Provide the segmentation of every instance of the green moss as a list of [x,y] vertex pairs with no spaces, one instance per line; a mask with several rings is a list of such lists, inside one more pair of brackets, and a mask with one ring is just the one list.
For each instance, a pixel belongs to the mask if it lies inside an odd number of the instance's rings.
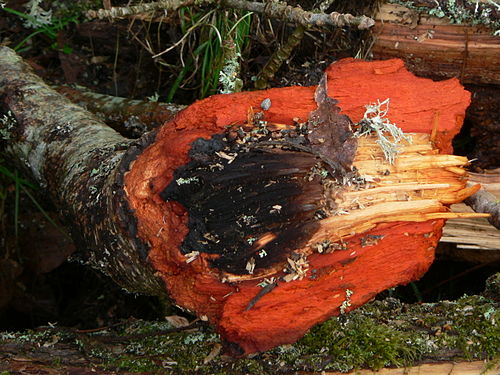
[[479,359],[490,361],[499,361],[500,342],[498,302],[479,296],[465,296],[456,301],[406,305],[393,298],[368,304],[352,312],[330,320],[313,328],[304,338],[292,345],[283,345],[267,352],[242,359],[230,359],[217,356],[211,361],[204,363],[210,352],[222,342],[210,327],[204,326],[166,334],[157,333],[173,327],[167,322],[136,321],[118,328],[113,332],[98,332],[90,334],[77,334],[70,332],[62,332],[56,327],[22,333],[0,333],[0,343],[16,341],[32,346],[35,353],[40,346],[67,344],[72,344],[98,367],[109,370],[120,370],[134,372],[177,374],[232,374],[245,373],[260,374],[291,373],[298,371],[319,371],[328,370],[347,371],[357,368],[367,368],[378,369],[385,366],[412,366],[421,359],[435,359],[446,358],[450,360]]
[[[167,322],[154,322],[136,321],[120,333],[130,338],[122,349],[122,353],[104,364],[104,368],[125,370],[136,372],[146,371],[150,372],[157,371],[170,372],[174,374],[188,372],[196,368],[199,374],[213,373],[212,368],[202,363],[216,343],[220,341],[218,336],[208,328],[204,329],[194,329],[162,335],[153,334],[173,327]],[[145,333],[154,335],[144,337]]]
[[151,359],[147,358],[127,357],[124,357],[117,359],[112,366],[118,370],[126,370],[132,372],[154,372],[159,370],[159,366]]
[[480,296],[466,296],[454,302],[445,302],[429,304],[404,305],[394,298],[374,302],[339,318],[333,318],[311,330],[306,336],[293,346],[283,346],[273,351],[279,359],[295,365],[294,369],[301,368],[314,371],[330,369],[341,371],[348,371],[355,368],[366,367],[377,369],[388,365],[397,366],[410,365],[424,358],[441,358],[443,353],[456,359],[481,359],[495,361],[500,352],[498,303]]
[[414,359],[418,358],[421,351],[418,347],[407,345],[408,336],[384,324],[379,324],[372,320],[367,319],[360,314],[354,314],[343,323],[338,319],[333,319],[315,328],[297,344],[303,347],[303,352],[310,355],[319,355],[323,357],[323,352],[336,359],[334,363],[331,363],[325,367],[343,371],[365,366],[375,369],[379,369],[385,366],[392,365],[400,366],[410,364]]

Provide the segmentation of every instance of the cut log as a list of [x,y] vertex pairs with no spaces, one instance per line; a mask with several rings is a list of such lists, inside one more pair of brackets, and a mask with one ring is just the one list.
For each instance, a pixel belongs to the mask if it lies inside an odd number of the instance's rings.
[[[409,74],[401,60],[366,62],[349,58],[329,66],[322,84],[317,87],[294,87],[214,96],[189,106],[156,132],[148,134],[136,141],[127,140],[45,86],[13,52],[4,46],[0,51],[0,91],[5,109],[4,132],[11,137],[5,151],[32,174],[59,206],[83,251],[80,256],[130,291],[169,296],[179,305],[210,321],[225,340],[228,353],[243,355],[297,340],[313,325],[362,305],[382,290],[417,279],[430,267],[445,219],[488,215],[452,213],[447,207],[473,194],[479,186],[467,187],[466,158],[451,155],[451,139],[458,133],[471,95],[454,79],[438,83]],[[400,135],[392,127],[392,136],[368,126],[374,117],[365,113],[365,105],[390,98],[389,119],[407,133]],[[376,112],[376,118],[387,125],[382,113]]]

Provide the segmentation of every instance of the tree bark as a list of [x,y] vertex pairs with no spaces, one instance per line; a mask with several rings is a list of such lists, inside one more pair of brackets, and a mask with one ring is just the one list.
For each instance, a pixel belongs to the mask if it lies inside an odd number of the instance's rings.
[[129,291],[160,295],[165,293],[164,287],[147,261],[146,245],[134,236],[134,220],[123,192],[123,175],[136,154],[155,136],[151,132],[135,142],[127,139],[101,122],[94,116],[50,89],[12,50],[2,46],[0,53],[0,92],[4,108],[3,134],[4,153],[40,185],[57,206],[63,219],[71,224],[71,232],[76,244],[81,248],[81,259],[104,272]]
[[[158,130],[131,142],[47,87],[14,52],[4,46],[0,51],[0,91],[5,112],[1,134],[9,137],[4,151],[26,169],[49,194],[71,227],[83,259],[130,291],[169,296],[176,303],[214,324],[225,340],[227,350],[234,355],[243,355],[297,340],[313,325],[362,305],[382,290],[420,278],[430,265],[446,218],[482,215],[450,213],[447,207],[474,193],[478,187],[466,188],[465,158],[443,154],[451,151],[451,139],[459,131],[470,96],[456,80],[434,82],[411,75],[400,60],[368,62],[347,59],[330,66],[320,87],[294,87],[216,96],[192,104]],[[413,144],[406,143],[392,165],[375,135],[353,138],[353,129],[363,117],[365,105],[390,97],[390,120],[413,136]]]
[[83,87],[60,86],[55,88],[57,92],[61,93],[74,103],[84,108],[94,114],[101,120],[127,138],[138,138],[148,131],[154,130],[164,123],[173,119],[177,113],[187,106],[184,105],[136,100],[131,100],[126,98],[94,93]]

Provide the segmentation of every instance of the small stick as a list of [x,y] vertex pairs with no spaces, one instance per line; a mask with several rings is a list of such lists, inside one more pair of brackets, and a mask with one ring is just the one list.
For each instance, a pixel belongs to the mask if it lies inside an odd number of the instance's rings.
[[278,285],[277,282],[275,282],[265,286],[253,299],[249,302],[244,311],[248,311],[253,308],[256,303],[264,296],[269,293]]
[[488,220],[495,228],[500,229],[500,204],[498,199],[493,195],[485,190],[481,189],[471,196],[467,198],[464,202],[469,206],[476,212],[488,213]]
[[430,138],[431,143],[434,144],[437,136],[438,127],[439,127],[440,112],[438,111],[434,113],[433,122],[433,126]]

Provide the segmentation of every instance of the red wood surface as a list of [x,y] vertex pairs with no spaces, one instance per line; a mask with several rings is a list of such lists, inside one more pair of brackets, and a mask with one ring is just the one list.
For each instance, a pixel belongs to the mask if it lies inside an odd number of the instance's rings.
[[[353,291],[347,311],[360,306],[385,289],[417,279],[423,275],[431,264],[444,221],[440,220],[421,223],[397,223],[380,225],[368,233],[386,235],[377,245],[361,247],[360,240],[366,233],[348,239],[348,250],[309,256],[310,271],[314,269],[317,276],[282,284],[266,295],[249,311],[244,311],[249,302],[261,289],[255,280],[233,284],[221,282],[218,271],[210,268],[206,259],[214,255],[202,254],[189,265],[179,248],[187,231],[187,215],[185,209],[177,202],[164,202],[158,195],[169,183],[176,168],[188,162],[188,151],[193,140],[223,132],[224,126],[245,121],[249,107],[259,108],[262,99],[271,98],[272,105],[265,117],[266,121],[291,124],[294,118],[307,119],[309,113],[317,107],[314,98],[315,87],[288,87],[284,88],[213,96],[195,103],[179,113],[175,119],[162,127],[154,144],[147,148],[135,161],[125,179],[130,205],[135,211],[138,225],[138,236],[151,246],[149,259],[163,280],[170,295],[178,305],[209,318],[226,341],[228,350],[237,355],[266,350],[277,345],[294,342],[312,326],[340,313],[339,307],[346,299],[346,290]],[[431,133],[436,114],[439,114],[437,145],[443,153],[451,153],[451,141],[460,129],[471,95],[454,79],[438,82],[416,77],[406,70],[402,61],[397,59],[369,62],[345,58],[327,68],[329,95],[339,100],[339,106],[355,123],[361,119],[365,104],[390,98],[389,119],[407,132]]]

